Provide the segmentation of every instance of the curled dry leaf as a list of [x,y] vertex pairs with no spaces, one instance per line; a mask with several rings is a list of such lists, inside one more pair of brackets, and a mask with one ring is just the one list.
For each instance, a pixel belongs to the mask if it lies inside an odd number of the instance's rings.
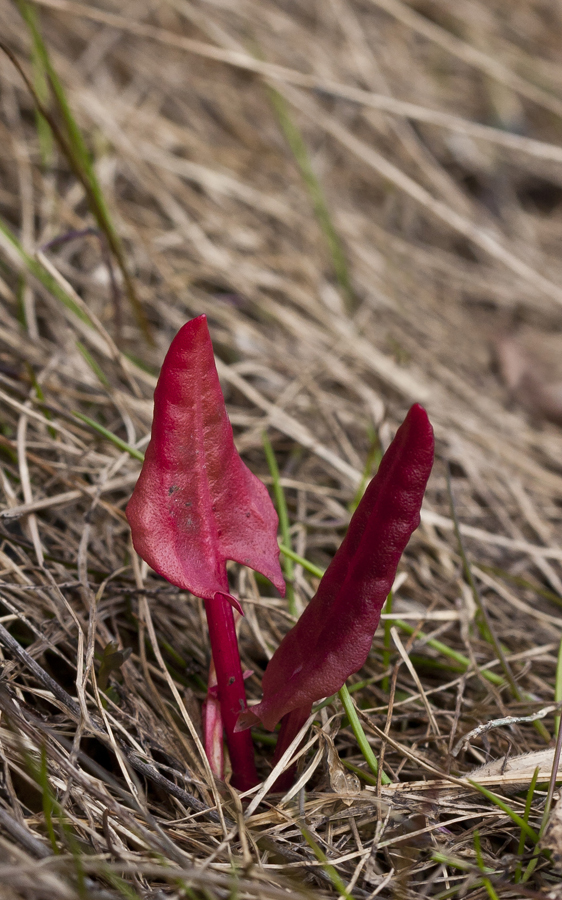
[[333,740],[329,734],[322,732],[322,737],[326,745],[328,771],[331,789],[336,793],[342,795],[343,804],[350,805],[353,803],[353,798],[345,795],[353,795],[361,792],[361,783],[357,775],[345,768],[340,759]]
[[[473,781],[485,787],[501,787],[505,793],[514,793],[528,787],[538,766],[538,781],[544,783],[551,779],[555,748],[551,748],[506,758],[502,757],[476,768],[462,777],[461,781],[466,780],[467,789],[473,791],[469,781]],[[410,782],[397,782],[383,786],[383,791],[386,795],[433,792],[442,796],[452,796],[464,790],[462,783],[456,785],[444,779]],[[558,773],[562,773],[562,764]]]
[[536,768],[539,767],[539,778],[550,779],[554,758],[555,749],[553,747],[538,751],[519,755],[507,758],[500,758],[475,769],[470,775],[471,779],[479,782],[483,779],[482,783],[491,783],[490,779],[497,779],[496,783],[501,784],[503,779],[508,784],[528,784],[531,779]]

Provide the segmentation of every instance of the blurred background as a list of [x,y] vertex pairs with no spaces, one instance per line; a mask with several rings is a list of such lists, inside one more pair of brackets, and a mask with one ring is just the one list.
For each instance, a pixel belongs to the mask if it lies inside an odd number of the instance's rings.
[[[558,494],[559,431],[545,423],[562,419],[561,311],[560,214],[562,195],[560,8],[553,2],[478,3],[329,0],[323,4],[228,2],[136,2],[129,7],[44,0],[24,12],[40,25],[74,121],[81,130],[123,264],[86,228],[99,228],[91,198],[34,106],[34,99],[10,59],[2,54],[2,112],[1,202],[4,223],[31,256],[39,247],[104,325],[120,349],[156,372],[172,334],[186,318],[204,311],[210,316],[219,355],[261,398],[255,428],[243,428],[242,447],[260,446],[260,429],[283,411],[310,429],[341,459],[340,474],[349,486],[368,452],[371,430],[416,399],[426,403],[441,437],[455,457],[503,480],[506,462],[520,478],[533,471],[533,490]],[[13,278],[25,272],[5,232],[1,252],[11,274],[2,293],[6,321],[19,317],[29,338],[54,344],[92,380],[59,304],[27,280],[14,294]],[[2,3],[2,35],[65,133],[68,127],[49,86],[44,63],[16,3]]]

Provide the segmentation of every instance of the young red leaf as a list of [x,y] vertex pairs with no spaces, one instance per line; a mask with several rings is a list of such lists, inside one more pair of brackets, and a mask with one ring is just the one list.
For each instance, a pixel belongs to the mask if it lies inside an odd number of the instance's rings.
[[419,524],[421,505],[427,481],[433,464],[434,446],[433,430],[424,409],[417,404],[412,407],[383,458],[377,473],[370,483],[351,521],[346,535],[321,581],[316,594],[295,626],[285,637],[269,663],[263,678],[263,698],[260,704],[239,716],[237,728],[244,729],[259,720],[271,731],[280,719],[295,710],[300,710],[297,719],[302,723],[310,711],[312,703],[338,691],[350,675],[358,671],[366,661],[384,602],[392,586],[400,558],[412,533]]
[[206,600],[223,596],[241,612],[238,601],[229,593],[226,566],[227,558],[262,572],[284,595],[285,587],[279,563],[277,536],[278,519],[265,486],[244,464],[236,451],[215,364],[206,318],[202,315],[186,323],[173,340],[164,361],[154,396],[154,415],[152,434],[141,473],[126,511],[136,551],[156,571],[172,583]]

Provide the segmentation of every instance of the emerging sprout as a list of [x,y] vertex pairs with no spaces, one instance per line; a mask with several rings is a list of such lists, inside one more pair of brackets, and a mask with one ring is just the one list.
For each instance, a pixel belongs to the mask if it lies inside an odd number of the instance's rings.
[[[278,519],[264,484],[248,470],[236,451],[213,356],[213,351],[205,315],[189,321],[176,335],[165,358],[154,396],[154,415],[151,438],[139,479],[126,510],[136,551],[156,571],[173,584],[205,600],[221,716],[225,730],[233,771],[233,784],[244,791],[257,782],[251,737],[233,732],[239,712],[247,706],[231,605],[242,612],[239,602],[229,591],[226,563],[227,558],[253,568],[269,578],[283,595],[285,591],[276,536]],[[220,759],[217,747],[206,747],[210,759]]]
[[313,702],[336,693],[349,677],[360,669],[366,661],[385,600],[392,586],[399,561],[412,533],[419,525],[422,500],[433,463],[434,453],[433,431],[425,410],[417,404],[412,406],[390,445],[352,518],[346,535],[321,581],[316,594],[292,630],[288,632],[270,661],[263,678],[263,699],[258,705],[240,715],[237,728],[246,728],[259,720],[270,731],[282,719],[282,730],[275,755],[278,759],[310,714]]

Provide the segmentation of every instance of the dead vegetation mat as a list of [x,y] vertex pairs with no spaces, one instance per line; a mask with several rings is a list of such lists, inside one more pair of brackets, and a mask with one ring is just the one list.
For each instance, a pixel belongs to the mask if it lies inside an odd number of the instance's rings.
[[[562,10],[548,0],[418,0],[138,0],[134,2],[42,0],[32,7],[0,0],[0,69],[0,649],[0,896],[2,900],[326,896],[402,898],[561,897],[562,828],[556,790],[557,660],[562,626],[562,58]],[[419,527],[402,561],[392,606],[378,630],[368,662],[350,685],[365,732],[392,783],[382,787],[367,766],[337,698],[317,711],[292,793],[253,800],[210,778],[195,741],[210,659],[202,603],[165,583],[134,559],[124,510],[139,469],[150,427],[155,376],[172,336],[189,317],[207,315],[238,449],[269,485],[262,431],[273,441],[289,508],[293,551],[318,566],[327,565],[345,530],[354,496],[412,402],[424,403],[435,428],[438,452]],[[285,602],[252,573],[233,565],[229,574],[247,612],[239,634],[249,697],[258,700],[263,669],[291,622]],[[37,99],[60,136],[72,132],[31,32],[36,21],[88,152],[74,163],[37,109]],[[315,577],[296,563],[292,581],[301,610],[315,590]],[[271,736],[254,734],[260,776],[270,773]],[[88,159],[104,199],[105,225],[84,172]]]

